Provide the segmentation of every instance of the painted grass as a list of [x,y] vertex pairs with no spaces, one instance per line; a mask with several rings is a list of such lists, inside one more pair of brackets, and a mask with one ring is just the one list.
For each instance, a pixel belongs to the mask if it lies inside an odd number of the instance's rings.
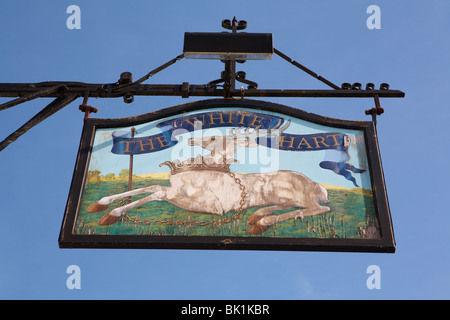
[[[165,201],[153,201],[128,211],[127,215],[132,219],[136,219],[137,223],[130,221],[120,221],[114,224],[107,226],[98,225],[99,219],[121,203],[117,199],[107,210],[97,213],[88,213],[86,209],[103,196],[120,193],[128,190],[127,182],[119,180],[86,184],[82,197],[82,201],[75,229],[75,234],[130,235],[210,236],[250,236],[283,237],[326,238],[358,238],[365,237],[369,234],[372,238],[379,236],[378,227],[372,196],[366,193],[357,192],[347,189],[328,189],[330,211],[325,214],[309,217],[287,220],[268,228],[262,233],[258,235],[252,235],[247,232],[247,218],[259,208],[246,209],[236,220],[236,212],[230,212],[223,216],[187,211],[179,208]],[[169,180],[141,179],[134,182],[133,188],[138,188],[154,184],[169,186]],[[132,202],[148,195],[145,194],[133,197]],[[279,214],[293,209],[276,211],[274,214]]]

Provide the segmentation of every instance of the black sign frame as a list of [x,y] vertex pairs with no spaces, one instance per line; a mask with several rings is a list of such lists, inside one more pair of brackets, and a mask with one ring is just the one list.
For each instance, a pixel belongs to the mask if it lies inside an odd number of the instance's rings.
[[[60,248],[122,248],[145,249],[206,249],[213,250],[220,249],[243,250],[310,251],[361,252],[380,252],[391,253],[395,252],[395,242],[390,210],[381,160],[376,129],[374,122],[339,120],[317,115],[287,106],[266,101],[242,99],[211,99],[192,102],[156,111],[139,116],[119,119],[85,119],[82,135],[71,185],[60,233],[59,242]],[[359,130],[364,132],[373,195],[380,233],[380,239],[287,238],[283,237],[202,236],[136,235],[117,235],[75,234],[74,230],[77,217],[79,213],[82,191],[86,181],[90,156],[92,149],[94,136],[97,129],[112,127],[127,127],[161,119],[167,117],[208,108],[246,108],[276,112],[318,124],[339,128]]]

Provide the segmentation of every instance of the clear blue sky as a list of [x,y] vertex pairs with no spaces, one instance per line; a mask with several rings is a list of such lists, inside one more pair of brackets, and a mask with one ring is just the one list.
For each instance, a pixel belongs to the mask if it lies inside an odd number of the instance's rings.
[[[450,57],[450,3],[443,1],[311,1],[198,1],[7,1],[0,3],[0,82],[81,81],[91,83],[110,83],[118,80],[120,73],[130,70],[136,79],[182,53],[184,32],[221,32],[221,20],[236,18],[248,22],[247,32],[268,32],[273,34],[274,47],[333,82],[389,83],[392,88],[406,92],[405,99],[380,99],[385,112],[378,120],[378,134],[397,246],[396,254],[184,250],[138,250],[58,249],[58,238],[79,144],[83,115],[78,109],[79,99],[31,130],[0,153],[0,299],[446,299],[450,298],[449,211],[446,206],[450,191],[449,181],[450,146],[446,138],[449,117],[448,98]],[[327,89],[324,85],[275,55],[271,61],[250,61],[237,67],[263,89]],[[270,98],[265,99],[329,117],[350,120],[371,120],[363,111],[373,106],[373,99]],[[183,59],[150,79],[145,83],[204,84],[219,77],[224,65],[217,61]],[[115,118],[133,116],[202,98],[160,97],[136,97],[133,104],[124,104],[122,99],[90,99],[89,104],[100,109],[95,118]],[[0,112],[0,141],[6,137],[49,103],[51,99],[38,99]],[[67,7],[76,3],[81,9],[81,30],[70,30],[66,27]],[[368,30],[366,8],[373,3],[381,7],[381,30]],[[374,264],[381,268],[381,290],[368,290],[366,267]],[[77,264],[81,269],[81,290],[68,290],[66,267]],[[10,99],[0,97],[0,104]]]

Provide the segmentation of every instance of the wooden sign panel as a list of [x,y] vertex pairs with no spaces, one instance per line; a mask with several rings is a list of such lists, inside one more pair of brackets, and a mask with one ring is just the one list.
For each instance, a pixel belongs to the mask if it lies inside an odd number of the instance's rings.
[[85,121],[80,147],[59,241],[61,248],[163,248],[337,251],[395,252],[395,244],[375,128],[372,122],[348,121],[327,118],[278,104],[249,100],[215,99],[194,102],[157,111],[136,117],[120,119],[89,119]]

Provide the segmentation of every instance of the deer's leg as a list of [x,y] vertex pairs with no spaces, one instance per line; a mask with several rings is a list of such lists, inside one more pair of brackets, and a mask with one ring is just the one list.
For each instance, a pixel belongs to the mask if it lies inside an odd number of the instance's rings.
[[151,186],[137,189],[129,191],[114,195],[108,196],[102,198],[98,201],[91,205],[87,208],[87,212],[93,213],[94,212],[99,212],[107,209],[110,204],[114,201],[118,199],[145,193],[150,193],[157,192],[162,187],[158,185],[153,185]]
[[251,234],[258,234],[264,231],[268,226],[259,223],[260,220],[267,216],[270,216],[275,211],[289,208],[289,206],[277,205],[273,205],[275,206],[264,207],[257,210],[248,218],[247,223],[251,226],[246,230]]
[[324,213],[329,211],[330,209],[329,207],[323,206],[315,206],[315,207],[297,210],[278,215],[277,215],[266,217],[260,220],[259,223],[263,225],[271,225],[293,218],[298,218],[298,217],[302,218],[306,216],[310,216]]
[[253,229],[255,231],[262,230],[255,233],[260,233],[268,227],[272,225],[289,219],[294,218],[309,216],[320,214],[330,211],[330,208],[325,206],[315,206],[315,207],[297,210],[292,211],[282,214],[278,215],[264,216],[258,220]]
[[130,203],[121,207],[115,208],[109,213],[105,215],[99,220],[98,224],[103,225],[108,225],[114,223],[124,214],[129,210],[151,201],[158,200],[166,200],[166,193],[164,189],[165,187],[157,186],[161,188],[157,191],[152,191],[155,192],[151,195]]

